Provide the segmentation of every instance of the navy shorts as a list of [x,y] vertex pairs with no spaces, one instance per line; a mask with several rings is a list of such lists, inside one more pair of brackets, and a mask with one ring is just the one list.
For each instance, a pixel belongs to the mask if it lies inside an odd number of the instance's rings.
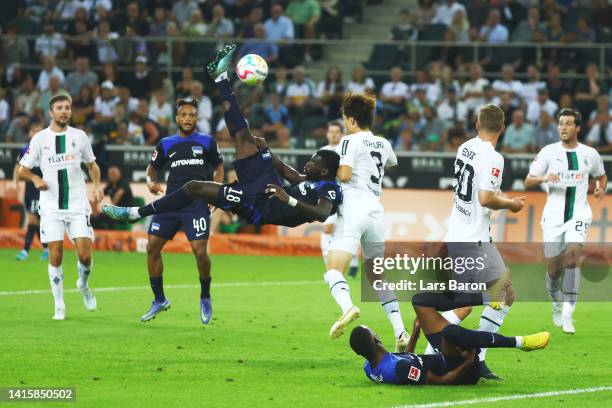
[[167,240],[171,240],[179,230],[183,230],[189,241],[202,240],[207,240],[209,236],[210,212],[207,204],[202,201],[194,201],[193,203],[179,211],[154,215],[148,231],[150,235],[158,236]]
[[38,215],[39,205],[39,200],[40,192],[35,188],[33,184],[27,182],[24,197],[24,202],[25,208],[28,213]]
[[256,154],[247,158],[234,161],[233,166],[236,172],[238,180],[234,183],[230,184],[225,184],[219,191],[217,198],[217,207],[233,212],[244,218],[249,222],[258,224],[251,219],[254,215],[247,215],[253,213],[256,200],[265,190],[268,184],[275,184],[281,186],[282,182],[272,165],[272,156],[269,149],[264,149]]
[[[458,367],[463,362],[462,358],[456,357],[458,358],[446,359],[440,352],[435,354],[427,355],[420,355],[423,365],[425,371],[430,371],[438,376],[442,376]],[[475,353],[473,365],[465,372],[464,376],[460,378],[457,384],[462,385],[472,385],[477,384],[480,378],[480,362],[478,356],[480,349],[477,348]]]

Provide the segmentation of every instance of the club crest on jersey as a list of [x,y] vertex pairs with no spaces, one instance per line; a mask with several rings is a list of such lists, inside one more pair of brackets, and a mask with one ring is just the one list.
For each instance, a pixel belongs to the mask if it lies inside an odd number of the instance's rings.
[[408,379],[415,381],[418,381],[421,375],[421,370],[418,368],[414,366],[411,366],[408,376]]
[[501,170],[497,168],[492,168],[491,175],[495,177],[499,177],[501,172]]
[[203,153],[203,147],[201,146],[192,146],[191,148],[194,156],[197,155],[202,155]]

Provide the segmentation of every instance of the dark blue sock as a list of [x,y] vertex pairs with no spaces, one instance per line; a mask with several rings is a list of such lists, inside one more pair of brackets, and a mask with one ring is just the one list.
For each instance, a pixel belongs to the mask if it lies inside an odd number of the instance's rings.
[[162,302],[166,299],[165,298],[163,287],[163,276],[159,276],[161,277],[150,277],[150,284],[155,297],[155,301],[158,302]]
[[139,208],[138,212],[143,217],[160,213],[175,211],[177,211],[187,206],[193,202],[193,199],[189,196],[184,187],[181,188],[145,206]]
[[211,277],[205,278],[201,278],[200,276],[201,292],[200,298],[202,299],[206,298],[210,298]]
[[442,335],[447,340],[463,349],[474,348],[509,348],[516,347],[516,337],[507,337],[500,334],[482,331],[477,331],[466,329],[456,325],[450,324],[442,330]]
[[32,224],[28,224],[24,242],[24,249],[25,251],[29,251],[31,247],[32,242],[37,229],[38,229],[38,226]]
[[226,125],[231,136],[234,137],[237,132],[248,127],[248,125],[240,110],[229,80],[225,79],[215,83],[222,99],[230,104],[230,107],[224,114]]

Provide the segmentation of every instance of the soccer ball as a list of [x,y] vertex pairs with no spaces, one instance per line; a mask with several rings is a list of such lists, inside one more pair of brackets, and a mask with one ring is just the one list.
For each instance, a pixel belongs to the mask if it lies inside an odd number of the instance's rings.
[[268,73],[268,66],[265,60],[260,56],[256,54],[249,54],[242,57],[238,62],[236,69],[237,75],[240,81],[250,86],[254,86],[264,81]]

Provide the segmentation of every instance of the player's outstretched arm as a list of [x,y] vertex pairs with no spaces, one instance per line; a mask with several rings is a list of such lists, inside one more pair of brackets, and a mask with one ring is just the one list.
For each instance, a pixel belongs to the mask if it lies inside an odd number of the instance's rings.
[[283,202],[292,207],[294,207],[303,214],[313,221],[318,221],[323,222],[330,216],[333,206],[332,202],[324,198],[320,198],[316,206],[298,200],[288,195],[285,190],[278,186],[269,183],[266,190],[265,189],[266,194],[269,194],[269,198],[276,197],[279,201]]
[[557,183],[560,179],[557,173],[550,173],[544,176],[540,176],[528,175],[525,180],[525,189],[529,189],[537,187],[546,182]]
[[524,204],[525,197],[523,196],[511,198],[507,198],[503,196],[497,192],[489,190],[480,190],[478,196],[480,204],[483,206],[493,210],[505,209],[509,209],[513,212],[518,212],[523,208]]
[[272,154],[273,165],[276,170],[279,174],[282,177],[290,183],[297,183],[301,182],[305,180],[305,176],[286,163],[281,160],[276,156]]

